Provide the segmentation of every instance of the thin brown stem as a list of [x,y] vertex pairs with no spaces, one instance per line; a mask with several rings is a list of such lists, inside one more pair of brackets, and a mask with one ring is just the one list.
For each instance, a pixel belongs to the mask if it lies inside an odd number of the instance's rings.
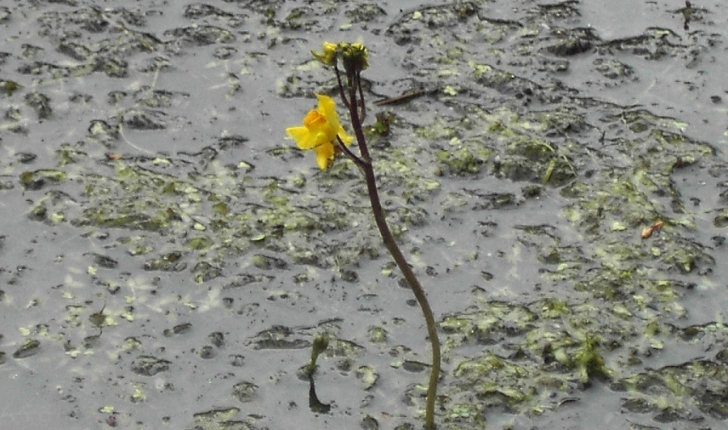
[[337,134],[337,139],[339,146],[347,157],[351,159],[358,168],[363,172],[364,164],[365,164],[361,158],[355,154],[349,149]]
[[364,173],[371,205],[376,224],[384,242],[385,246],[392,256],[413,292],[417,301],[423,312],[432,349],[432,365],[427,394],[425,430],[434,430],[434,409],[441,362],[440,345],[433,313],[423,288],[397,244],[386,222],[386,215],[380,200],[376,183],[376,178],[363,131],[362,124],[357,107],[357,86],[361,95],[361,85],[352,85],[352,81],[355,77],[354,73],[347,72],[349,95],[348,105],[353,127],[360,151],[361,156],[355,162]]
[[361,115],[360,120],[362,123],[365,121],[366,115],[366,111],[365,100],[363,94],[363,90],[361,84],[361,71],[357,70],[356,73],[356,87],[358,88],[359,92],[359,99],[361,107]]
[[424,90],[419,90],[394,97],[376,101],[373,104],[377,106],[381,106],[401,103],[426,94],[428,92]]
[[350,107],[349,102],[346,97],[345,94],[343,85],[341,80],[340,73],[338,66],[335,65],[334,68],[338,83],[338,86],[340,94],[342,101],[347,108],[348,110]]
[[371,162],[364,163],[364,171],[371,204],[375,220],[385,245],[410,286],[422,311],[425,318],[429,337],[432,347],[432,365],[430,379],[427,393],[425,430],[434,430],[434,409],[440,369],[440,346],[433,313],[423,288],[397,244],[386,222],[386,216],[379,199],[374,173]]

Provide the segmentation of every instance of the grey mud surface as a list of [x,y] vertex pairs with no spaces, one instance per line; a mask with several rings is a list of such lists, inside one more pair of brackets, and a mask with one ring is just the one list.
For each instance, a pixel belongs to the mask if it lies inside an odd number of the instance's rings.
[[[53,429],[406,429],[421,428],[429,351],[420,311],[379,241],[358,170],[344,159],[323,173],[285,137],[284,128],[299,124],[318,93],[335,94],[335,78],[308,53],[326,41],[362,41],[370,48],[370,69],[365,72],[370,142],[390,222],[428,293],[439,323],[445,358],[436,418],[440,429],[722,429],[728,418],[728,271],[725,240],[728,217],[726,4],[720,1],[652,2],[584,0],[555,3],[515,0],[446,2],[304,1],[127,2],[35,0],[0,4],[0,428]],[[299,372],[307,364],[313,338],[322,332],[332,339],[315,375],[317,397],[331,409],[309,402],[309,385]],[[409,94],[400,103],[373,105],[373,101]]]

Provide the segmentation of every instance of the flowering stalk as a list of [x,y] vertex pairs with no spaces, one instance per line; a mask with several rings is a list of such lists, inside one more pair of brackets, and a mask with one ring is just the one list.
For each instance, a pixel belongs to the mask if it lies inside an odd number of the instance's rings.
[[[341,129],[336,116],[322,112],[323,116],[333,120],[330,130],[317,130],[313,127],[308,127],[304,119],[304,124],[307,128],[307,137],[314,134],[318,136],[307,140],[297,138],[305,134],[300,126],[286,130],[294,138],[301,149],[314,149],[317,153],[317,161],[321,159],[321,153],[327,156],[331,152],[320,148],[334,144],[335,150],[324,165],[319,161],[319,165],[323,171],[332,163],[335,154],[342,153],[352,160],[363,173],[367,185],[368,193],[375,221],[385,246],[404,276],[424,314],[432,350],[432,364],[425,411],[426,419],[425,430],[434,430],[434,409],[440,369],[440,346],[433,314],[423,288],[396,242],[386,221],[386,215],[380,200],[371,158],[368,149],[362,125],[366,112],[360,75],[368,66],[368,52],[361,43],[350,44],[346,43],[335,44],[326,42],[323,47],[323,53],[312,52],[316,58],[325,64],[334,68],[339,86],[339,91],[343,104],[348,108],[352,125],[359,150],[359,156],[346,146],[353,140]],[[344,68],[346,82],[343,84],[338,64],[340,58]],[[327,141],[317,146],[311,146],[311,141]],[[335,136],[335,141],[327,140],[330,136]],[[323,96],[318,96],[320,101]]]

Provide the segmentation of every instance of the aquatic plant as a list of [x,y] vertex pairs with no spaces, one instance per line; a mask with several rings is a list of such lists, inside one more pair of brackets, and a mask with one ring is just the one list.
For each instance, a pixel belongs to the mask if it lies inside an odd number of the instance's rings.
[[[355,154],[348,146],[353,140],[343,129],[338,120],[333,99],[323,95],[317,95],[319,103],[317,109],[311,110],[303,120],[303,126],[287,128],[286,133],[295,140],[297,145],[304,150],[314,150],[319,168],[324,171],[332,165],[337,155],[343,154],[357,166],[364,176],[366,182],[373,215],[385,246],[392,256],[414,294],[425,318],[432,350],[432,364],[425,411],[425,430],[434,430],[434,407],[440,370],[440,346],[433,314],[423,288],[396,242],[386,220],[386,216],[381,204],[371,158],[364,133],[363,122],[366,116],[366,108],[361,81],[361,72],[369,67],[367,47],[360,43],[336,43],[324,42],[322,53],[312,52],[313,56],[327,66],[332,67],[336,74],[341,101],[348,110],[353,131],[358,145],[359,153]],[[345,75],[343,81],[339,67],[340,62],[343,66]]]
[[325,334],[321,334],[316,336],[313,343],[310,362],[306,369],[306,372],[309,377],[311,377],[315,371],[316,367],[316,363],[319,355],[327,349],[329,344],[329,337]]

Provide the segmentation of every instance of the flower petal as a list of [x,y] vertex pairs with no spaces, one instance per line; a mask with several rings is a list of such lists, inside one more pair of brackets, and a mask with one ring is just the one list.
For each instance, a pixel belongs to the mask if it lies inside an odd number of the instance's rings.
[[354,138],[354,137],[347,134],[345,130],[341,127],[340,126],[337,134],[338,136],[345,145],[348,146],[353,142]]
[[329,97],[325,95],[316,94],[318,101],[318,112],[328,118],[328,114],[332,112],[336,115],[335,108],[335,102]]
[[323,52],[319,53],[312,51],[313,56],[326,65],[331,66],[335,66],[338,53],[338,45],[334,43],[328,42],[323,42]]
[[332,140],[329,133],[328,134],[329,129],[322,129],[315,134],[315,138],[316,146],[317,147],[324,145],[331,145],[332,141]]
[[314,148],[316,155],[316,159],[318,167],[324,172],[333,162],[334,158],[334,147],[329,143],[325,143]]
[[338,119],[338,115],[335,109],[335,103],[330,97],[323,95],[317,95],[318,101],[318,109],[319,113],[325,117],[327,122],[331,126],[333,130],[337,130],[340,126]]
[[308,128],[316,127],[318,126],[325,125],[327,120],[325,116],[323,116],[318,110],[312,109],[314,110],[309,111],[303,121],[303,125]]
[[291,127],[286,129],[286,133],[292,138],[296,141],[297,146],[301,149],[305,150],[314,148],[317,144],[317,143],[314,137],[306,127]]

